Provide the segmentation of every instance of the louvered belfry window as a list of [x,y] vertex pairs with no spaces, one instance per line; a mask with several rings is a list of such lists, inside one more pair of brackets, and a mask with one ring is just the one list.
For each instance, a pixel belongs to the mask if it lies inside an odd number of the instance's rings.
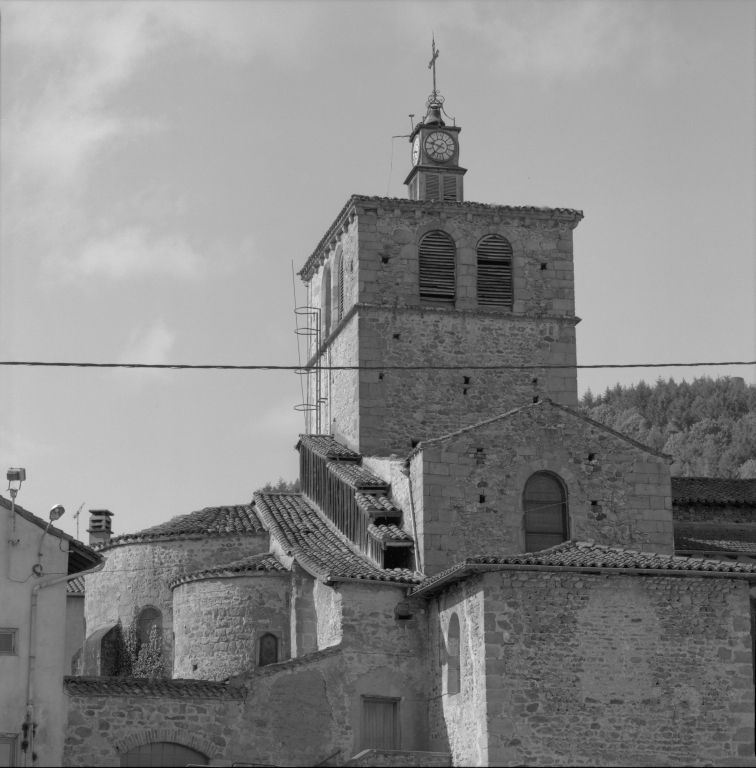
[[425,174],[425,200],[441,200],[440,180],[438,174]]
[[493,306],[511,308],[513,299],[512,282],[512,248],[510,243],[503,237],[499,235],[490,235],[481,239],[477,248],[477,284],[478,304],[482,306]]
[[422,300],[454,305],[456,294],[455,259],[456,253],[454,241],[444,232],[440,231],[431,231],[422,238],[419,245],[419,295]]
[[442,177],[443,181],[443,197],[444,201],[456,201],[457,197],[457,180],[455,175],[445,175]]

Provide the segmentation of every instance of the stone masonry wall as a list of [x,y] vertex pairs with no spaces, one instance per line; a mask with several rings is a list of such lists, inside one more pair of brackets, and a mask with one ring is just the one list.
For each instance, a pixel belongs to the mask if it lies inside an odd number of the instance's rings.
[[560,476],[567,489],[570,538],[668,553],[673,551],[671,496],[668,459],[647,452],[601,428],[544,401],[480,427],[426,445],[412,468],[423,495],[416,494],[419,534],[427,576],[437,572],[469,556],[518,554],[525,550],[524,517],[522,496],[527,479],[535,472],[545,470]]
[[[492,765],[754,765],[754,703],[753,658],[748,582],[735,579],[693,578],[495,571],[480,577],[485,596],[488,753]],[[454,764],[467,764],[465,756],[457,752]]]
[[[468,579],[452,590],[442,593],[430,603],[429,642],[430,687],[429,709],[430,749],[452,752],[454,765],[488,766],[488,743],[486,735],[486,658],[484,628],[484,595],[477,579]],[[449,657],[448,632],[451,616],[456,613],[460,623],[460,689],[458,693],[450,693],[448,687],[448,663]]]
[[136,612],[149,605],[156,607],[162,612],[163,650],[166,674],[171,675],[173,662],[173,622],[172,593],[168,585],[173,578],[200,569],[231,562],[247,556],[268,552],[269,535],[233,535],[229,536],[162,540],[115,547],[104,552],[107,562],[104,570],[86,577],[85,611],[88,637],[103,626],[115,624],[119,617],[125,626],[131,622]]
[[178,585],[173,592],[173,616],[175,639],[174,676],[186,679],[222,680],[256,667],[259,638],[266,633],[273,633],[279,640],[279,660],[289,659],[289,572],[279,574],[254,574],[232,578],[205,579]]
[[[397,199],[390,208],[380,208],[381,202],[361,201],[344,228],[333,237],[307,284],[312,302],[319,297],[324,264],[332,262],[337,246],[349,251],[348,302],[359,301],[359,364],[369,366],[450,363],[491,364],[497,362],[532,364],[576,363],[572,231],[580,219],[558,212],[522,213]],[[339,372],[345,380],[346,398],[337,384],[329,391],[328,425],[336,418],[339,430],[350,437],[346,442],[363,453],[380,454],[408,450],[413,440],[435,437],[532,399],[538,392],[570,406],[577,403],[576,371],[569,369],[535,371],[415,371],[359,372],[359,392],[354,392],[353,379]],[[418,287],[418,244],[423,235],[436,228],[445,231],[454,239],[457,251],[457,299],[454,309],[422,305]],[[477,243],[487,234],[501,234],[512,243],[514,300],[512,308],[480,308],[477,303]],[[338,346],[338,335],[329,341],[328,352],[320,360],[332,365],[355,364],[353,344]],[[351,425],[358,425],[357,443],[352,442]],[[356,260],[356,286],[350,267]],[[473,380],[465,387],[464,376]]]
[[[567,405],[577,405],[577,369],[547,370],[483,370],[471,368],[466,370],[393,370],[360,372],[359,402],[349,406],[359,408],[360,452],[373,454],[406,453],[419,441],[439,437],[530,402],[537,393]],[[440,308],[395,310],[386,308],[366,307],[359,310],[359,353],[361,366],[444,365],[489,365],[497,363],[529,365],[576,362],[575,328],[555,320],[524,318],[492,312],[457,311]]]

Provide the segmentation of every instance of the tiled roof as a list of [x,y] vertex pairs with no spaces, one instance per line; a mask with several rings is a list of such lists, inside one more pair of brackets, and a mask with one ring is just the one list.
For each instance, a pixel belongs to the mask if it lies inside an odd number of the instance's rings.
[[374,517],[382,517],[401,516],[401,509],[398,507],[384,495],[375,495],[356,492],[355,497],[357,505],[365,512]]
[[747,524],[734,524],[730,523],[716,524],[697,524],[675,523],[674,528],[675,549],[679,551],[741,552],[756,555],[756,526]]
[[298,274],[305,280],[309,278],[318,262],[323,247],[332,240],[353,206],[366,203],[368,208],[382,207],[394,209],[404,207],[410,207],[414,210],[426,208],[432,211],[438,210],[439,206],[446,208],[456,208],[467,211],[478,210],[496,215],[502,213],[533,214],[545,214],[570,220],[580,220],[585,216],[581,210],[566,208],[552,208],[544,206],[514,206],[480,203],[469,201],[462,202],[452,201],[423,201],[406,198],[393,198],[374,196],[352,195],[340,212]]
[[358,490],[386,490],[389,484],[365,468],[354,464],[343,464],[336,462],[331,462],[327,465],[329,471],[344,482]]
[[361,460],[361,455],[344,446],[329,435],[314,435],[300,434],[297,448],[302,445],[314,452],[328,459],[349,460],[357,461]]
[[263,554],[248,557],[227,564],[189,573],[179,577],[170,582],[169,587],[173,589],[180,584],[209,578],[230,577],[252,572],[275,572],[287,570],[273,554]]
[[672,477],[672,495],[674,503],[698,503],[720,505],[756,505],[756,479],[735,479],[696,477]]
[[64,678],[65,691],[70,695],[97,696],[167,697],[172,698],[194,699],[203,698],[243,699],[245,695],[244,688],[230,686],[222,683],[199,680],[188,680],[152,679],[116,677],[68,677]]
[[210,507],[185,515],[177,516],[166,522],[133,534],[125,534],[113,537],[108,541],[97,546],[98,551],[120,544],[138,543],[160,538],[188,536],[220,536],[232,534],[259,534],[263,532],[262,527],[250,505]]
[[407,461],[432,444],[453,438],[466,433],[472,432],[496,422],[508,419],[522,412],[547,407],[552,407],[590,424],[621,439],[626,442],[631,444],[647,453],[671,460],[671,456],[655,450],[593,419],[578,411],[554,401],[547,397],[541,397],[537,402],[524,405],[445,435],[421,441],[407,456]]
[[412,593],[431,591],[444,583],[461,579],[481,565],[523,566],[535,566],[534,570],[538,570],[538,566],[592,569],[685,571],[693,575],[697,572],[714,572],[756,576],[756,565],[717,560],[703,560],[594,544],[590,542],[569,541],[543,551],[502,557],[488,556],[469,558],[427,579],[414,589]]
[[380,541],[412,544],[413,540],[408,534],[394,524],[382,525],[369,524],[368,529],[369,533],[375,538]]
[[254,496],[257,509],[267,528],[287,553],[294,557],[304,568],[325,581],[341,578],[358,579],[373,581],[414,584],[420,582],[411,570],[403,569],[381,569],[359,553],[333,530],[317,510],[310,506],[301,494],[271,494],[257,491]]
[[85,593],[85,581],[84,577],[79,576],[67,582],[67,594],[81,594]]

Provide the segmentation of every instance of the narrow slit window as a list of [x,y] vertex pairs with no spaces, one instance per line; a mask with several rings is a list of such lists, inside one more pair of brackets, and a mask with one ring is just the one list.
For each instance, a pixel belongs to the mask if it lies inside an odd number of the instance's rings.
[[526,484],[523,498],[525,517],[526,551],[531,552],[540,551],[562,543],[568,539],[567,500],[563,485],[555,476],[545,472],[539,472],[531,476]]
[[453,613],[450,620],[447,638],[447,694],[454,695],[459,693],[461,689],[460,656],[460,626],[458,614]]
[[455,267],[456,251],[455,245],[451,238],[444,232],[435,230],[426,234],[422,239],[419,246],[419,292],[421,300],[442,304],[453,305],[456,297],[456,271]]
[[507,308],[511,308],[513,299],[512,268],[512,246],[504,237],[497,235],[489,235],[480,240],[477,247],[477,284],[478,304],[482,306],[493,306]]

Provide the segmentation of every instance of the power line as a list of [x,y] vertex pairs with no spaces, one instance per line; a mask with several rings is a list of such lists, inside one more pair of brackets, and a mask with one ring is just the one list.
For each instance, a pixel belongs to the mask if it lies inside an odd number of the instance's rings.
[[279,370],[286,371],[313,372],[331,370],[379,371],[398,370],[523,370],[566,369],[605,369],[728,366],[756,365],[756,361],[704,362],[684,363],[600,364],[587,365],[571,364],[542,364],[520,365],[495,364],[491,365],[366,365],[319,366],[283,365],[216,365],[164,364],[66,362],[23,361],[0,361],[0,366],[57,367],[152,369],[186,370],[261,370],[270,371]]

